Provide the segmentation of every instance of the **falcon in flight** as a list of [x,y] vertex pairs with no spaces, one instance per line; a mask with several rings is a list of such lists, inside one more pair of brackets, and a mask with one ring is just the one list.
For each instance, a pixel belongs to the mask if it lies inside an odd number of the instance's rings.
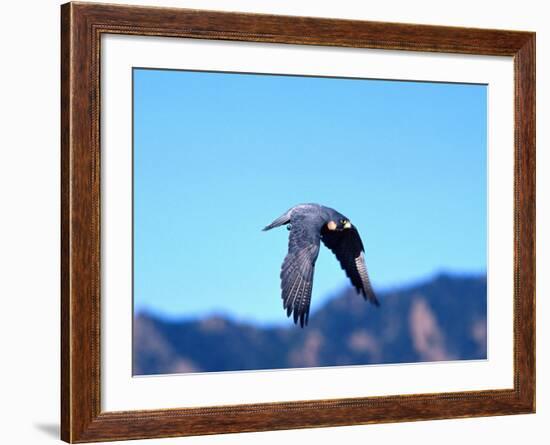
[[356,227],[352,225],[348,218],[331,208],[316,204],[302,204],[291,208],[284,214],[262,229],[266,231],[286,224],[289,231],[289,246],[287,254],[282,265],[280,274],[283,304],[289,317],[293,312],[294,322],[303,327],[308,323],[311,296],[315,263],[319,253],[321,240],[335,255],[358,293],[378,307],[379,303],[371,286],[364,258],[364,247]]

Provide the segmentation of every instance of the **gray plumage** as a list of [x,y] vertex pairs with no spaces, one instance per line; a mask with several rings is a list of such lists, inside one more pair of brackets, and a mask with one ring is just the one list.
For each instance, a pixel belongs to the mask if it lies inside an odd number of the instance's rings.
[[345,216],[333,209],[316,204],[301,204],[290,209],[262,230],[266,231],[286,224],[290,232],[288,252],[282,265],[280,274],[283,305],[287,312],[287,316],[293,315],[294,322],[303,327],[308,323],[311,296],[315,263],[319,253],[321,240],[335,255],[358,293],[375,305],[380,305],[371,286],[364,258],[364,248],[358,232]]

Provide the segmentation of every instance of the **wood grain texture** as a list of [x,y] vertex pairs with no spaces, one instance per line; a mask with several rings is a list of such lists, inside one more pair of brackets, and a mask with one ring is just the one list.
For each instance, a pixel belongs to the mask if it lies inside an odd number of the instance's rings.
[[[326,19],[94,4],[69,3],[61,6],[61,200],[62,204],[61,219],[61,437],[68,442],[81,442],[300,428],[447,418],[532,413],[535,408],[535,34],[523,32]],[[99,143],[100,83],[99,75],[100,39],[102,33],[163,36],[383,49],[513,56],[515,71],[515,134],[514,369],[514,389],[503,390],[308,401],[189,409],[119,412],[101,412],[100,391],[100,147]]]

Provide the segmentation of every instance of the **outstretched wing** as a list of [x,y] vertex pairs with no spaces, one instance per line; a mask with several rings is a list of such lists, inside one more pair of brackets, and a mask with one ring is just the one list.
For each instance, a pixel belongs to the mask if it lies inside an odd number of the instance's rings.
[[379,302],[372,288],[369,278],[365,262],[363,244],[357,230],[353,225],[350,229],[338,230],[328,230],[325,225],[322,231],[322,239],[324,243],[335,255],[344,270],[359,294],[377,306],[379,306]]
[[283,305],[289,317],[292,313],[295,324],[299,321],[302,328],[308,321],[315,263],[318,256],[320,245],[320,235],[309,225],[305,219],[299,216],[292,216],[291,223],[288,252],[284,260],[280,273]]

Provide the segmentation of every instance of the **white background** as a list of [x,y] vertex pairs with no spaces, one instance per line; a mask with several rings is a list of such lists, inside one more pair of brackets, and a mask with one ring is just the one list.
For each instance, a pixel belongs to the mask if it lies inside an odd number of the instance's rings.
[[[39,444],[57,440],[59,404],[59,12],[57,1],[43,0],[5,3],[2,12],[2,65],[0,72],[1,141],[0,182],[2,210],[0,217],[0,275],[2,362],[0,379],[2,403],[2,442]],[[437,1],[335,2],[296,0],[256,0],[148,1],[132,3],[228,10],[466,26],[532,30],[537,32],[537,79],[538,203],[537,207],[538,273],[537,330],[538,344],[537,365],[538,383],[536,415],[438,421],[189,438],[154,440],[147,443],[214,444],[292,443],[303,442],[345,442],[349,444],[410,442],[459,444],[489,440],[505,445],[527,440],[531,443],[546,443],[550,410],[550,372],[548,346],[550,326],[544,319],[550,312],[547,297],[550,283],[548,275],[550,244],[547,230],[550,201],[545,190],[550,186],[548,153],[549,133],[548,127],[550,99],[548,84],[543,81],[549,77],[550,45],[549,15],[545,10],[545,2],[527,0],[482,2],[466,0],[450,3]]]

